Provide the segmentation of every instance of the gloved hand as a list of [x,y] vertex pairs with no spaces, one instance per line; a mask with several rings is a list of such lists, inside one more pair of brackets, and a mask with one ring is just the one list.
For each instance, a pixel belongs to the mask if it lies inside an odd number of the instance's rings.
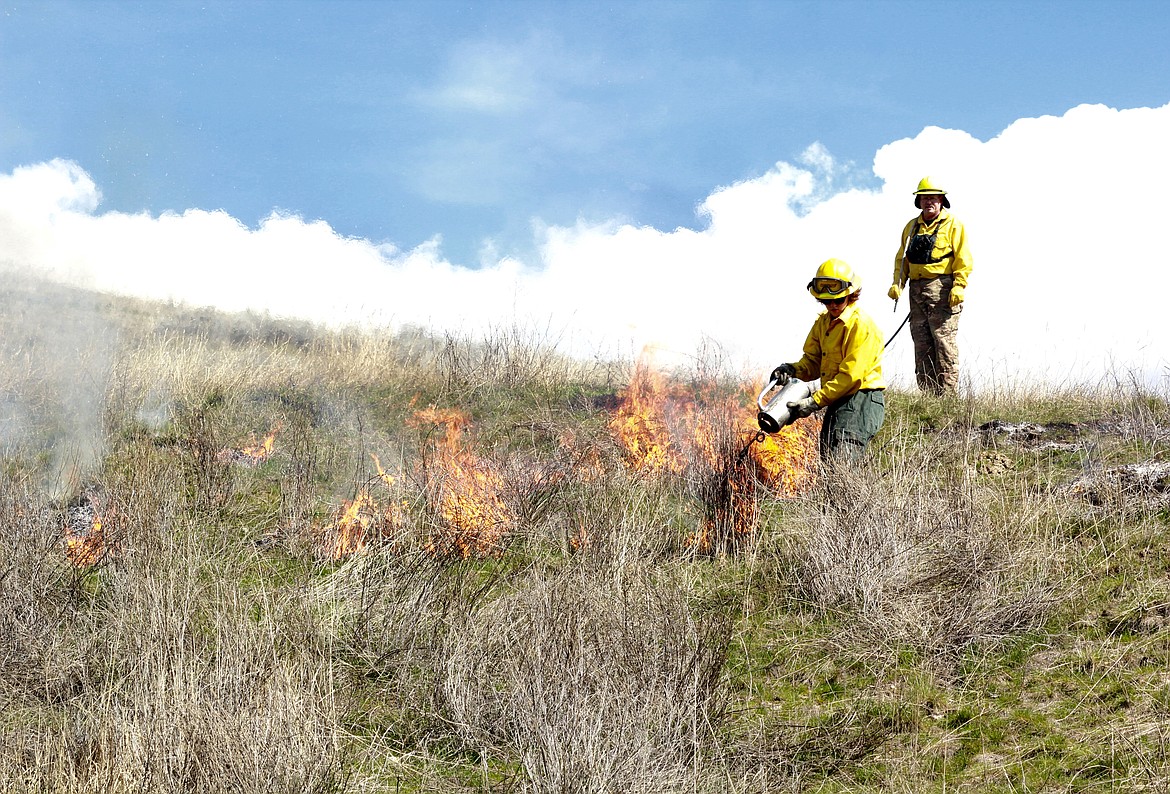
[[786,403],[786,405],[791,415],[796,418],[804,418],[809,416],[820,408],[811,396],[800,400]]
[[949,304],[952,308],[961,304],[964,300],[964,288],[961,286],[952,286],[949,298]]
[[891,286],[887,293],[890,299],[897,301],[902,293],[902,288],[896,283],[891,285]]
[[791,378],[796,375],[795,368],[789,363],[785,363],[775,368],[772,372],[770,378],[777,383],[777,385],[783,386],[787,384]]

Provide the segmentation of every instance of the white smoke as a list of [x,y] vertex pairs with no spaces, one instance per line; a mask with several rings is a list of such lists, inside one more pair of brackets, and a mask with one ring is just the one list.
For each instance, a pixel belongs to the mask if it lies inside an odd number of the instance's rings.
[[[890,335],[904,316],[904,302],[895,315],[885,293],[891,279],[900,228],[915,213],[911,194],[919,178],[927,174],[949,191],[954,213],[967,225],[975,263],[959,337],[965,374],[974,382],[1085,382],[1117,370],[1160,378],[1170,361],[1170,327],[1156,307],[1168,255],[1156,241],[1170,202],[1162,186],[1170,182],[1170,107],[1123,110],[1081,105],[1062,116],[1019,120],[989,141],[934,127],[880,148],[872,166],[882,188],[836,192],[833,158],[817,144],[797,164],[779,163],[762,177],[716,189],[698,208],[708,224],[700,231],[616,225],[536,226],[539,261],[505,258],[477,270],[446,262],[436,241],[408,252],[338,235],[327,223],[274,214],[252,230],[224,212],[197,210],[159,216],[99,212],[100,191],[80,165],[58,160],[0,174],[0,254],[15,268],[92,289],[234,310],[250,309],[334,324],[418,325],[472,335],[515,323],[548,329],[567,354],[628,354],[652,343],[680,358],[694,352],[705,338],[721,344],[736,364],[758,374],[796,356],[818,308],[803,288],[818,264],[830,256],[847,260],[861,273],[866,286],[862,303]],[[908,330],[888,350],[886,372],[894,383],[912,382],[912,349]]]
[[119,341],[116,329],[100,315],[100,296],[85,291],[45,285],[43,281],[4,278],[0,295],[0,456],[46,463],[44,484],[48,492],[56,496],[75,493],[78,486],[101,459],[105,398]]

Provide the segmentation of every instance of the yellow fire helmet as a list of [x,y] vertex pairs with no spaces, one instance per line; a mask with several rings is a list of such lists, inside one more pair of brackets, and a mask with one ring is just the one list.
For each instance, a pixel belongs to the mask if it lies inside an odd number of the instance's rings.
[[946,191],[933,183],[931,177],[927,176],[921,179],[915,192],[915,198],[914,203],[916,208],[921,208],[920,202],[918,196],[925,195],[941,195],[943,207],[950,208],[950,202],[946,195]]
[[808,283],[807,288],[813,296],[819,300],[835,299],[846,297],[860,290],[861,286],[860,279],[846,262],[838,259],[829,259],[820,265],[814,278]]

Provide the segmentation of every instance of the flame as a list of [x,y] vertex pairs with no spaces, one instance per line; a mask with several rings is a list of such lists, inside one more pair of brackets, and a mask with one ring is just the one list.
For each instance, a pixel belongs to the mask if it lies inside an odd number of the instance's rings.
[[360,489],[354,499],[344,504],[337,519],[326,532],[322,545],[324,556],[335,560],[365,551],[369,541],[369,530],[376,520],[376,505],[366,489]]
[[574,551],[578,551],[590,544],[590,537],[584,523],[580,523],[575,533],[569,537],[570,548]]
[[[406,515],[407,503],[405,499],[392,500],[385,506],[380,506],[367,487],[359,489],[354,499],[343,504],[336,520],[321,532],[318,547],[322,557],[335,560],[366,552],[372,544],[393,536],[398,530],[406,525]],[[378,479],[389,488],[395,483],[394,477],[385,472],[377,455],[371,455],[375,465]]]
[[817,440],[820,418],[802,420],[760,440],[751,386],[744,383],[739,394],[719,396],[711,383],[688,390],[668,385],[665,377],[653,370],[644,356],[640,358],[629,387],[620,394],[621,402],[609,425],[624,448],[626,464],[634,470],[682,475],[703,507],[703,529],[687,538],[687,543],[705,552],[736,545],[751,538],[758,523],[761,503],[766,496],[790,498],[808,489],[815,481],[817,469]]
[[250,436],[251,444],[238,448],[229,448],[220,451],[217,456],[220,460],[252,467],[256,467],[268,460],[274,449],[275,437],[282,428],[282,423],[278,422],[260,444],[256,442],[254,434]]
[[[787,426],[775,434],[765,434],[763,440],[751,445],[750,454],[757,468],[757,476],[779,497],[790,498],[806,492],[814,486],[817,478],[819,455],[818,439],[821,426],[821,417],[814,416]],[[753,416],[744,423],[754,423],[756,417]]]
[[702,446],[708,451],[707,468],[697,476],[699,497],[704,509],[703,529],[687,538],[687,544],[704,553],[729,550],[753,538],[763,500],[770,495],[776,498],[791,498],[811,488],[817,477],[819,418],[801,420],[772,435],[763,434],[753,426],[756,416],[752,415],[738,417],[735,446],[724,444],[721,450],[707,441]]
[[86,504],[74,509],[72,519],[65,528],[64,551],[71,564],[77,567],[88,567],[96,564],[104,557],[108,549],[108,545],[102,518],[92,504]]
[[371,457],[375,465],[377,475],[381,481],[389,487],[393,486],[395,481],[394,477],[385,471],[379,458],[376,454],[371,453]]
[[653,368],[644,353],[639,359],[629,386],[619,394],[621,402],[610,422],[610,427],[626,451],[626,463],[633,468],[649,472],[667,471],[677,473],[685,469],[686,461],[682,451],[672,439],[668,422],[672,402],[681,399],[686,405],[693,397],[668,389],[664,376]]
[[515,520],[511,511],[500,496],[504,480],[492,466],[469,449],[464,440],[470,429],[470,420],[464,413],[455,409],[439,409],[432,407],[415,412],[410,422],[413,426],[442,428],[443,432],[434,442],[434,458],[425,465],[424,478],[435,487],[433,503],[444,526],[443,530],[432,535],[425,546],[434,554],[455,553],[463,557],[497,555],[502,551],[501,542]]
[[[501,496],[503,480],[493,467],[469,449],[465,439],[470,430],[470,419],[459,410],[431,408],[416,411],[408,421],[411,426],[441,430],[432,441],[434,454],[420,464],[419,474],[429,487],[431,505],[440,520],[441,528],[433,532],[424,542],[424,549],[435,555],[457,554],[462,557],[497,555],[501,552],[503,538],[514,522],[514,517]],[[367,487],[359,490],[353,500],[344,504],[335,521],[321,532],[318,544],[322,556],[337,559],[366,551],[371,544],[395,536],[406,524],[408,504],[405,499],[391,500],[387,507],[380,506]],[[380,482],[392,492],[396,489],[397,477],[386,471],[377,455],[371,455],[375,471],[372,482]]]
[[261,462],[267,459],[271,454],[273,450],[275,438],[279,428],[274,428],[259,445],[254,444],[241,449],[242,453],[252,459]]

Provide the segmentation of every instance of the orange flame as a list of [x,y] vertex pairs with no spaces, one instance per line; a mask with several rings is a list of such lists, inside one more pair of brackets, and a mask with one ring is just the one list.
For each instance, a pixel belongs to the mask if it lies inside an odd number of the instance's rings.
[[394,486],[395,478],[386,472],[383,467],[379,457],[375,454],[371,453],[371,457],[375,465],[377,475],[382,482],[388,487]]
[[[787,426],[775,434],[765,435],[763,440],[751,446],[751,456],[757,467],[757,475],[779,497],[790,498],[806,492],[815,485],[818,471],[819,451],[818,441],[821,425],[821,417],[814,416]],[[752,415],[744,420],[745,424],[754,423],[756,418]]]
[[336,560],[365,551],[369,540],[369,530],[377,519],[376,505],[366,489],[361,489],[353,500],[344,504],[336,521],[328,528],[322,541],[323,556]]
[[435,487],[434,505],[445,526],[443,531],[433,534],[427,543],[427,549],[436,554],[455,553],[463,557],[496,555],[500,553],[502,540],[514,522],[514,516],[500,495],[504,481],[489,463],[467,448],[464,439],[470,428],[470,420],[464,413],[455,409],[443,410],[432,407],[415,412],[410,423],[418,427],[432,426],[444,430],[434,444],[435,457],[423,473]]
[[754,426],[754,415],[739,417],[739,429],[735,436],[738,446],[729,449],[725,444],[721,454],[709,446],[713,456],[708,460],[709,468],[700,479],[699,489],[704,508],[703,529],[687,538],[687,544],[704,553],[728,549],[751,539],[758,523],[762,502],[769,495],[779,498],[790,498],[804,492],[816,482],[820,418],[810,418],[785,427],[777,434],[762,436]]
[[108,549],[107,540],[101,517],[92,505],[76,508],[73,519],[65,528],[64,548],[67,558],[74,567],[90,567],[102,560]]
[[[503,538],[514,522],[513,515],[500,494],[504,480],[488,462],[481,459],[468,448],[464,439],[470,428],[470,421],[464,413],[454,409],[443,410],[432,407],[415,412],[408,423],[416,427],[437,429],[441,431],[433,441],[433,455],[420,466],[423,478],[431,487],[431,504],[443,526],[426,539],[423,548],[435,555],[457,554],[463,558],[500,554]],[[351,502],[345,504],[334,522],[322,531],[318,543],[322,556],[337,559],[366,551],[372,543],[395,535],[406,525],[407,503],[404,499],[392,500],[388,506],[380,507],[367,488],[361,488]],[[371,454],[375,470],[375,477],[389,489],[394,489],[397,481],[394,475],[386,471],[378,457]]]
[[[407,504],[405,500],[392,501],[382,508],[366,487],[359,489],[354,499],[343,504],[335,521],[321,532],[318,547],[322,557],[335,560],[366,552],[372,544],[392,536],[406,524],[406,512]],[[389,487],[395,483],[394,477],[385,472],[377,455],[370,455],[374,462],[379,480]]]
[[251,444],[240,448],[229,448],[220,451],[217,457],[221,460],[246,466],[253,467],[259,466],[267,460],[273,452],[276,434],[282,429],[282,424],[278,422],[260,444],[256,442],[254,434],[251,438]]
[[585,526],[581,523],[574,534],[569,537],[570,548],[574,551],[579,551],[590,544],[590,538]]
[[680,399],[687,406],[693,401],[693,396],[670,390],[663,375],[655,371],[644,356],[639,358],[629,386],[620,393],[621,402],[610,422],[610,427],[626,450],[626,462],[632,468],[649,472],[667,471],[677,473],[685,469],[686,461],[682,452],[671,437],[669,422],[672,404]]
[[778,497],[793,497],[810,487],[816,479],[819,418],[802,420],[753,444],[759,433],[754,408],[750,386],[746,383],[740,396],[718,396],[713,390],[672,387],[641,358],[629,386],[621,395],[622,401],[609,425],[626,450],[626,463],[635,470],[683,474],[704,509],[703,529],[689,538],[688,543],[703,551],[735,544],[751,537],[758,522],[761,500],[768,494]]

